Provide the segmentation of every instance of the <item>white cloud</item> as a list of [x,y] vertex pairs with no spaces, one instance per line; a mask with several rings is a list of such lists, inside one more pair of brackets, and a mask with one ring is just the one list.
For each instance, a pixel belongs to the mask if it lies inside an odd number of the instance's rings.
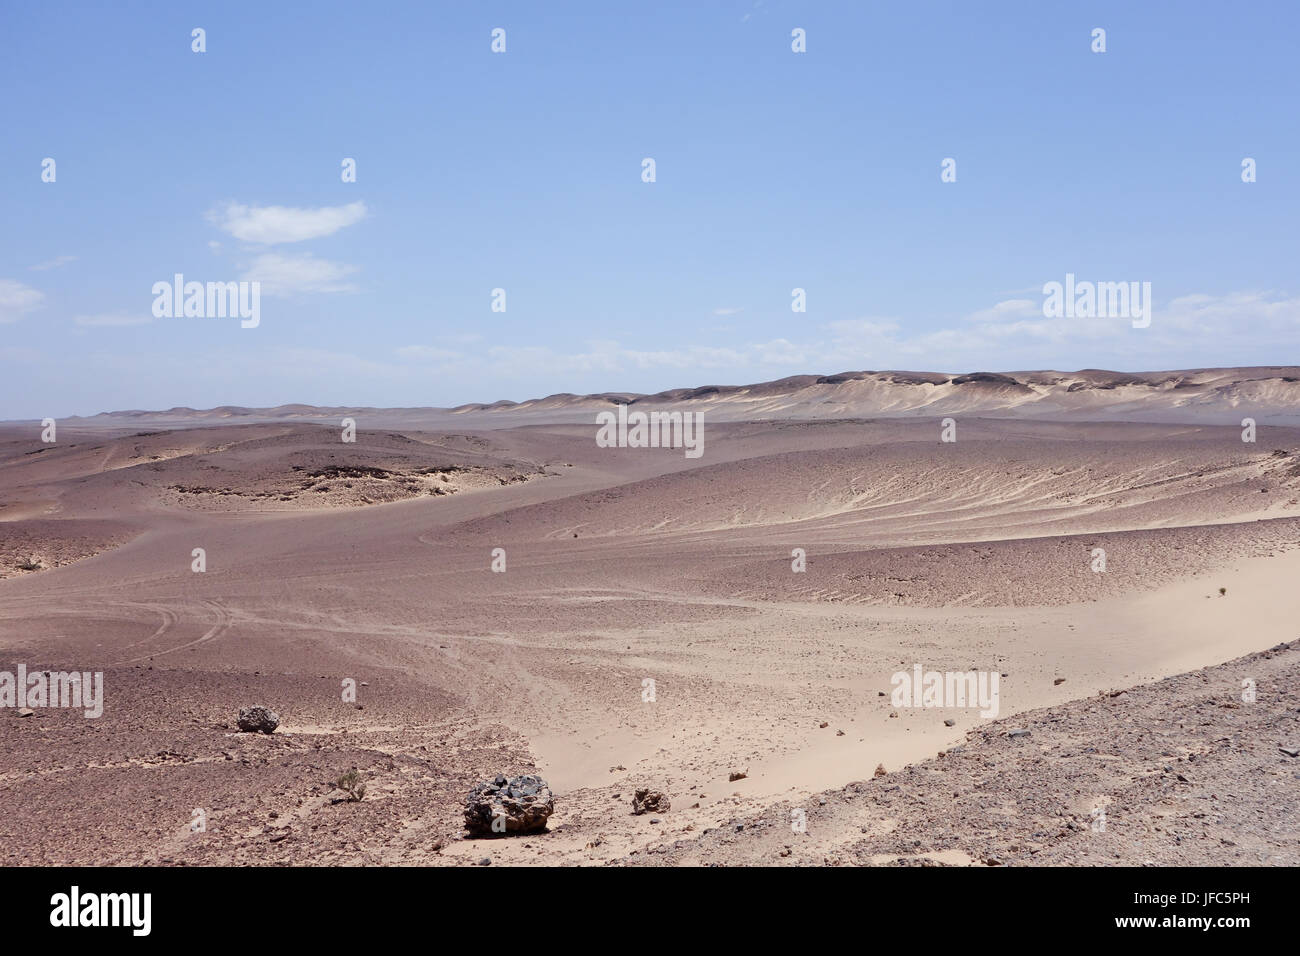
[[718,316],[729,316],[741,313],[744,310],[740,307],[721,307],[713,310],[713,315]]
[[988,308],[972,313],[965,318],[969,322],[997,322],[1036,317],[1040,319],[1043,315],[1043,298],[1035,299],[1018,298],[1001,301]]
[[328,236],[361,220],[367,215],[367,207],[359,201],[341,206],[313,208],[298,208],[275,206],[252,206],[231,202],[208,213],[208,219],[224,231],[242,241],[266,245],[297,242]]
[[72,262],[77,261],[78,257],[71,255],[65,255],[33,265],[29,267],[29,271],[46,271],[61,267]]
[[14,280],[0,278],[0,324],[16,322],[24,313],[40,308],[45,298],[43,293]]
[[912,333],[896,318],[874,317],[830,322],[822,327],[824,335],[801,341],[778,339],[716,346],[694,345],[650,351],[610,342],[590,343],[585,351],[566,353],[539,346],[495,347],[482,356],[466,356],[457,368],[505,376],[535,373],[539,367],[556,373],[621,372],[630,369],[724,369],[734,378],[752,374],[755,381],[773,372],[906,368],[921,371],[996,371],[1098,367],[1140,368],[1145,370],[1260,363],[1259,343],[1278,353],[1277,362],[1288,362],[1300,349],[1300,297],[1286,298],[1275,293],[1247,292],[1218,296],[1192,295],[1154,304],[1151,327],[1134,330],[1129,319],[1045,318],[1039,300],[1010,299],[962,317],[954,326]]
[[357,272],[357,267],[324,259],[318,259],[311,255],[289,256],[273,253],[266,253],[256,258],[240,278],[260,282],[262,293],[269,296],[289,296],[301,293],[327,293],[354,292],[358,289],[344,278]]

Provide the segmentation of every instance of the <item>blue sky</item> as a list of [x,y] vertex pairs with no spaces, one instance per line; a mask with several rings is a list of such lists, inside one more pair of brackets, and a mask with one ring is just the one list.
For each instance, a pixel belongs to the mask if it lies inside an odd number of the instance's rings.
[[[0,8],[0,222],[0,420],[120,409],[284,404],[444,405],[568,392],[658,389],[870,368],[952,371],[1101,367],[1131,370],[1299,362],[1300,73],[1294,53],[1300,10],[1294,3],[799,3],[774,0],[632,3],[57,3]],[[1044,318],[1041,286],[1070,272],[1087,281],[1151,281],[1154,319],[1146,330],[1117,319]],[[190,281],[261,281],[261,324],[252,330],[226,318],[153,318],[153,284],[180,272]],[[1256,159],[1258,182],[1241,182],[1242,158]],[[792,288],[806,289],[807,312],[790,311]],[[340,181],[343,158],[356,158],[357,182]],[[955,158],[957,182],[940,182],[940,163]],[[192,28],[206,30],[206,53],[191,52]],[[791,52],[793,28],[806,30],[807,53]],[[1106,53],[1091,52],[1093,28],[1106,29]],[[506,312],[491,312],[492,289],[506,289]],[[56,159],[56,182],[41,182],[43,158]],[[641,181],[642,158],[656,160],[656,182]],[[490,51],[495,27],[506,30],[506,53]]]

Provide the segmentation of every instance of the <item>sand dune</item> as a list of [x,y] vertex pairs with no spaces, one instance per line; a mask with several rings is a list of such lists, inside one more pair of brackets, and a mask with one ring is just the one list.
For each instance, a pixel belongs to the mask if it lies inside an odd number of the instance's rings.
[[260,408],[225,406],[202,410],[179,406],[165,411],[121,410],[67,420],[78,425],[125,428],[236,424],[243,422],[336,422],[347,416],[375,427],[454,429],[489,429],[526,424],[591,421],[594,412],[621,403],[706,412],[712,421],[794,420],[961,415],[1001,418],[1082,421],[1134,421],[1234,425],[1246,414],[1274,424],[1300,424],[1300,366],[1274,366],[1129,373],[1090,369],[1073,372],[1042,371],[954,374],[894,371],[852,371],[829,375],[800,375],[763,383],[678,388],[650,395],[632,392],[579,395],[564,393],[518,402],[503,400],[444,408],[389,408],[294,405]]

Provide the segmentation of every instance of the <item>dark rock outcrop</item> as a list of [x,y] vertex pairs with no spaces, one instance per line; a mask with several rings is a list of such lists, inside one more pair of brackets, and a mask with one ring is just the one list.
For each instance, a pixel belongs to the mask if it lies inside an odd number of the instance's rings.
[[508,779],[502,774],[492,780],[480,783],[467,795],[464,813],[464,826],[470,836],[488,836],[538,832],[544,830],[548,819],[555,809],[553,796],[545,780],[535,775],[523,775]]

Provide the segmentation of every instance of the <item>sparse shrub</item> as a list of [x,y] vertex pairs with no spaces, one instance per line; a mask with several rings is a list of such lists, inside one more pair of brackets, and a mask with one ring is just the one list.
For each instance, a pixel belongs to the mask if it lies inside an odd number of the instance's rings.
[[40,557],[32,556],[16,565],[20,570],[29,571],[34,571],[43,570],[45,566]]
[[364,798],[366,787],[359,773],[355,768],[343,774],[335,783],[336,788],[344,792],[348,802],[359,802]]
[[1225,596],[1226,594],[1226,587],[1221,587],[1220,586],[1219,591],[1220,596]]

